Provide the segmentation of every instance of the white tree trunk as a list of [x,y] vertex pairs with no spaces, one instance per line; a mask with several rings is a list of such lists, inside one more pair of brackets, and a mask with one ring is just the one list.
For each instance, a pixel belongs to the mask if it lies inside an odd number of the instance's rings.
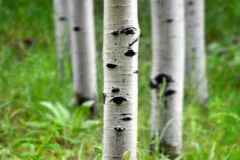
[[[152,109],[152,137],[159,133],[160,137],[160,148],[163,153],[168,155],[172,158],[177,156],[181,153],[182,145],[182,117],[183,95],[184,71],[184,54],[185,50],[184,21],[184,0],[152,0],[152,24],[153,46],[153,60],[152,77],[151,84],[153,100]],[[163,90],[163,94],[159,95],[161,90]],[[160,113],[158,116],[158,111]],[[160,130],[157,129],[160,127]]]
[[207,84],[206,65],[205,43],[204,28],[204,0],[185,0],[186,18],[186,52],[187,50],[186,59],[186,87],[193,90],[194,94],[199,102],[203,104],[206,104],[208,100],[208,88]]
[[96,72],[96,55],[95,40],[94,17],[93,0],[69,0],[70,17],[71,37],[72,60],[73,70],[73,75],[75,95],[76,104],[80,105],[84,102],[89,100],[93,100],[95,102],[92,107],[93,114],[96,114],[96,100],[97,88],[96,81],[97,77]]
[[67,1],[69,0],[54,0],[54,13],[55,27],[56,41],[57,57],[57,61],[59,76],[61,80],[63,80],[65,76],[64,57],[66,49],[68,45],[69,35],[69,23],[68,5]]
[[138,43],[140,32],[138,24],[137,0],[104,0],[104,57],[103,55],[104,63],[104,92],[105,96],[104,109],[104,143],[103,160],[122,160],[124,153],[131,153],[131,160],[136,160],[137,158],[136,152],[137,148],[137,119],[138,97]]

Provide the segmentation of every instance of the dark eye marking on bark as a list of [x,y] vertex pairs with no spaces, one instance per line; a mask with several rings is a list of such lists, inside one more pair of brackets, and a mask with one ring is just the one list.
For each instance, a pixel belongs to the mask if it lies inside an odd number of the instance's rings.
[[115,64],[108,63],[106,66],[109,68],[113,69],[117,67],[117,65]]
[[169,97],[167,96],[171,96],[177,92],[174,90],[170,90],[172,89],[165,91],[164,96]]
[[125,54],[125,56],[132,57],[137,54],[136,53],[136,51],[135,53],[132,49],[129,49]]
[[110,33],[114,36],[117,36],[121,33],[118,31],[114,31]]
[[59,17],[59,20],[62,21],[66,21],[67,19],[67,17],[66,17],[62,16],[64,17]]
[[175,20],[171,19],[167,19],[166,21],[167,23],[171,23]]
[[140,72],[137,70],[132,73],[137,74]]
[[138,40],[138,38],[136,39],[132,42],[129,44],[129,47],[133,46]]
[[113,88],[112,91],[112,93],[119,93],[120,91],[120,89],[118,88]]
[[111,102],[113,102],[118,105],[121,105],[122,103],[127,101],[127,99],[123,97],[115,97],[111,99]]
[[115,127],[114,130],[118,132],[122,132],[126,129],[123,127]]
[[134,27],[126,27],[128,28],[120,29],[112,32],[110,33],[114,36],[119,36],[121,34],[131,35],[136,33],[137,29]]
[[167,84],[165,85],[168,85],[170,83],[174,82],[174,81],[171,76],[168,75],[164,73],[158,75],[152,80],[150,80],[150,84],[149,84],[151,89],[159,89],[160,85],[164,83],[164,80]]
[[164,73],[160,74],[155,77],[155,82],[156,80],[157,84],[161,84],[165,81],[164,80],[168,83],[174,82],[174,81],[171,76]]
[[133,119],[130,117],[124,117],[120,119],[123,121],[131,121]]
[[78,32],[82,29],[78,26],[74,26],[76,27],[73,27],[73,30],[76,32]]
[[121,30],[120,31],[121,34],[132,35],[130,34],[135,34],[137,30],[135,27],[127,27],[129,28],[125,28]]

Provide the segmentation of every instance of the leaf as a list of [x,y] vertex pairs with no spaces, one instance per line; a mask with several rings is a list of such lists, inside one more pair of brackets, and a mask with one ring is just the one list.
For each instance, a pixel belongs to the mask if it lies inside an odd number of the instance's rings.
[[123,160],[131,160],[131,155],[130,151],[126,151],[123,155]]
[[44,107],[50,111],[50,113],[45,115],[47,116],[46,117],[50,120],[58,124],[63,126],[68,125],[66,124],[70,121],[71,115],[68,109],[63,106],[59,103],[54,104],[50,102],[41,102],[40,104]]

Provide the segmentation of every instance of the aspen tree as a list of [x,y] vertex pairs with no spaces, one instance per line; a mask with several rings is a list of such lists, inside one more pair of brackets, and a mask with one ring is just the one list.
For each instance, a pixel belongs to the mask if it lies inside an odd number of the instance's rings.
[[137,119],[138,97],[138,44],[140,31],[138,23],[137,0],[104,0],[104,53],[103,57],[104,63],[104,98],[105,96],[104,105],[104,134],[103,138],[104,143],[103,160],[122,160],[124,154],[130,154],[131,160],[136,160],[137,158],[136,151],[137,153]]
[[208,88],[207,84],[206,65],[205,41],[204,30],[204,0],[185,0],[185,7],[186,23],[185,28],[186,26],[186,81],[185,79],[187,89],[192,89],[192,90],[198,102],[202,104],[206,104],[208,100]]
[[54,8],[54,12],[55,28],[56,40],[57,58],[58,70],[60,79],[63,80],[65,76],[64,59],[65,56],[64,56],[68,42],[69,38],[69,30],[68,32],[69,27],[69,23],[68,19],[69,19],[68,9],[68,5],[67,1],[69,0],[54,0],[54,5],[53,3]]
[[94,101],[92,108],[92,112],[95,116],[96,112],[96,100],[97,88],[96,81],[97,77],[96,72],[96,57],[95,38],[94,19],[93,0],[69,0],[70,17],[71,39],[72,62],[73,68],[73,78],[74,82],[75,98],[76,104],[80,105],[84,102],[90,100]]
[[175,158],[181,153],[182,145],[182,118],[183,96],[184,70],[184,52],[185,48],[184,27],[184,0],[151,0],[152,14],[152,27],[153,49],[153,63],[151,83],[152,93],[152,135],[154,139],[157,134],[160,140],[160,149],[162,153],[167,155],[171,158]]

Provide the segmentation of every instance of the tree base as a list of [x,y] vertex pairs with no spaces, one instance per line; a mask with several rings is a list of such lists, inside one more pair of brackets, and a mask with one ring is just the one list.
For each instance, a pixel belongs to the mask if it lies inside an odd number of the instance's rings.
[[86,97],[81,94],[77,93],[75,93],[74,104],[76,106],[81,107],[85,102],[89,101],[93,101],[94,102],[90,107],[89,105],[90,109],[90,112],[91,118],[96,118],[97,116],[97,111],[96,98],[90,98]]

